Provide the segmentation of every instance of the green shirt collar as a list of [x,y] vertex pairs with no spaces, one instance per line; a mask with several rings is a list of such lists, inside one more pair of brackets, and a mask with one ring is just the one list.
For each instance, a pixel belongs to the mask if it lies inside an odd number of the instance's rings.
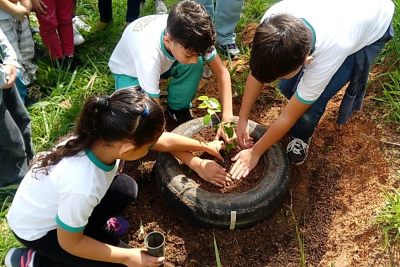
[[308,26],[312,33],[312,48],[310,54],[310,55],[315,51],[316,35],[315,31],[309,22],[303,18],[299,18]]
[[109,165],[105,164],[98,159],[90,149],[86,149],[85,152],[87,156],[92,162],[94,164],[103,171],[108,172],[113,170],[115,166],[115,162],[111,165]]

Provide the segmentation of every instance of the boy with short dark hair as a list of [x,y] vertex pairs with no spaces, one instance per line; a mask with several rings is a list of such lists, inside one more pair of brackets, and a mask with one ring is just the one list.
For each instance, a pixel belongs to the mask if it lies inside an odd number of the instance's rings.
[[[168,15],[152,15],[143,17],[130,24],[125,30],[110,59],[109,66],[114,76],[116,89],[135,85],[139,85],[159,103],[160,88],[159,83],[160,78],[166,79],[172,77],[168,87],[168,113],[180,124],[193,118],[189,109],[193,107],[191,102],[196,94],[203,70],[203,61],[207,62],[216,76],[218,84],[218,88],[222,106],[222,121],[233,121],[231,83],[229,73],[216,52],[214,45],[216,36],[210,17],[204,7],[194,1],[185,0],[175,4]],[[218,130],[217,137],[225,136],[222,130]]]
[[[354,110],[360,110],[365,91],[370,66],[384,46],[393,36],[392,19],[395,5],[389,0],[351,0],[326,1],[316,0],[283,0],[268,9],[255,33],[250,58],[250,73],[246,84],[243,101],[240,112],[237,135],[239,144],[247,148],[235,156],[236,162],[231,172],[234,178],[246,176],[257,163],[260,156],[290,130],[293,136],[287,147],[287,153],[291,162],[297,164],[303,163],[307,156],[310,140],[329,100],[350,81],[339,110],[338,124],[345,123]],[[264,83],[271,82],[280,78],[279,89],[290,100],[278,118],[259,141],[253,145],[247,130],[247,122],[250,111],[262,88]]]

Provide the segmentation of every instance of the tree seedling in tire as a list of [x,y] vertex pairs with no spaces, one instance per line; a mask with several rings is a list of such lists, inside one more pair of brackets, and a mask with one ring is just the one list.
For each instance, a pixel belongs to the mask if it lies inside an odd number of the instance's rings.
[[[218,100],[214,98],[210,98],[207,96],[201,96],[197,98],[200,101],[204,101],[197,107],[200,108],[206,108],[208,114],[205,115],[203,119],[203,125],[207,125],[211,120],[212,115],[215,115],[219,122],[217,125],[214,125],[214,129],[217,130],[221,126],[223,130],[230,139],[234,136],[235,126],[236,128],[236,123],[232,121],[230,122],[221,122],[221,120],[217,114],[217,112],[222,112],[222,109],[220,104]],[[236,140],[234,140],[231,144],[227,144],[225,148],[228,151],[235,147],[237,143],[236,144]]]

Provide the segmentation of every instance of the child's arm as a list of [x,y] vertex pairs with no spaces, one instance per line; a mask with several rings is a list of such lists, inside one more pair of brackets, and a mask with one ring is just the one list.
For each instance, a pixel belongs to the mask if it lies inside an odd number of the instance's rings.
[[60,246],[67,252],[78,257],[105,262],[110,262],[123,264],[127,266],[149,266],[153,267],[160,266],[165,258],[163,257],[153,257],[147,254],[146,250],[137,248],[135,249],[122,248],[109,245],[96,240],[85,235],[83,235],[83,232],[75,233],[68,232],[57,226],[57,235]]
[[32,9],[32,4],[31,0],[20,0],[20,4],[26,8],[27,15],[29,15]]
[[204,151],[216,157],[221,160],[224,160],[219,153],[219,150],[223,147],[223,142],[217,140],[217,141],[206,143],[199,141],[177,134],[168,132],[164,132],[156,143],[153,148],[154,150],[163,152],[182,151]]
[[261,83],[254,78],[250,72],[247,79],[243,96],[242,103],[239,114],[239,119],[237,127],[237,140],[240,146],[244,148],[250,148],[252,145],[252,139],[249,135],[248,126],[248,120],[250,112],[262,89],[264,83]]
[[[208,63],[211,69],[216,76],[219,95],[222,107],[222,122],[229,122],[233,121],[232,100],[232,96],[231,81],[229,73],[218,54],[216,54],[214,58]],[[221,127],[217,132],[216,139],[219,139],[219,137],[222,137],[229,143],[233,142],[231,141],[236,138],[235,136],[230,139],[224,133]]]
[[240,152],[232,159],[237,161],[232,168],[231,173],[233,178],[239,179],[242,177],[246,177],[251,170],[255,167],[259,159],[265,151],[281,139],[292,127],[296,122],[306,111],[311,105],[300,102],[294,94],[289,102],[283,110],[278,119],[274,122],[263,136],[256,143],[252,148],[244,150]]
[[19,3],[17,3],[15,4],[7,0],[0,0],[0,9],[10,14],[19,20],[22,21],[25,19],[25,15],[27,15],[27,11],[26,8]]
[[192,169],[204,180],[219,187],[223,187],[230,184],[232,182],[230,173],[226,173],[226,170],[214,161],[202,159],[188,152],[169,152],[173,155],[179,159],[188,166]]
[[223,147],[223,142],[216,140],[209,143],[205,143],[186,137],[174,133],[164,132],[156,144],[153,149],[158,151],[169,152],[195,171],[201,178],[217,186],[222,187],[228,184],[229,185],[231,181],[230,176],[224,168],[223,168],[215,162],[210,160],[205,160],[195,156],[191,153],[186,151],[192,151],[197,150],[204,151],[216,157],[221,160],[223,159],[219,153],[219,150]]

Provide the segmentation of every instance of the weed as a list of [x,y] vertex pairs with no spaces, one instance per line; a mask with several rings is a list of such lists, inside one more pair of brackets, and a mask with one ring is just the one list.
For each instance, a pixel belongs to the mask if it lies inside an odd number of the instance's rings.
[[393,241],[396,241],[400,234],[400,193],[397,189],[392,189],[393,192],[391,193],[382,188],[382,196],[386,199],[386,203],[377,213],[375,217],[374,223],[382,225],[383,235],[384,233],[385,241],[384,248],[386,249],[389,243],[389,236],[394,235]]
[[291,194],[291,205],[289,206],[288,207],[290,212],[292,216],[293,221],[295,225],[296,233],[298,241],[300,253],[300,265],[301,267],[305,267],[306,262],[305,258],[304,249],[304,241],[302,240],[300,231],[292,208],[292,193]]
[[214,236],[214,243],[215,253],[216,257],[217,267],[221,267],[222,266],[220,260],[219,253],[216,240],[215,235]]

